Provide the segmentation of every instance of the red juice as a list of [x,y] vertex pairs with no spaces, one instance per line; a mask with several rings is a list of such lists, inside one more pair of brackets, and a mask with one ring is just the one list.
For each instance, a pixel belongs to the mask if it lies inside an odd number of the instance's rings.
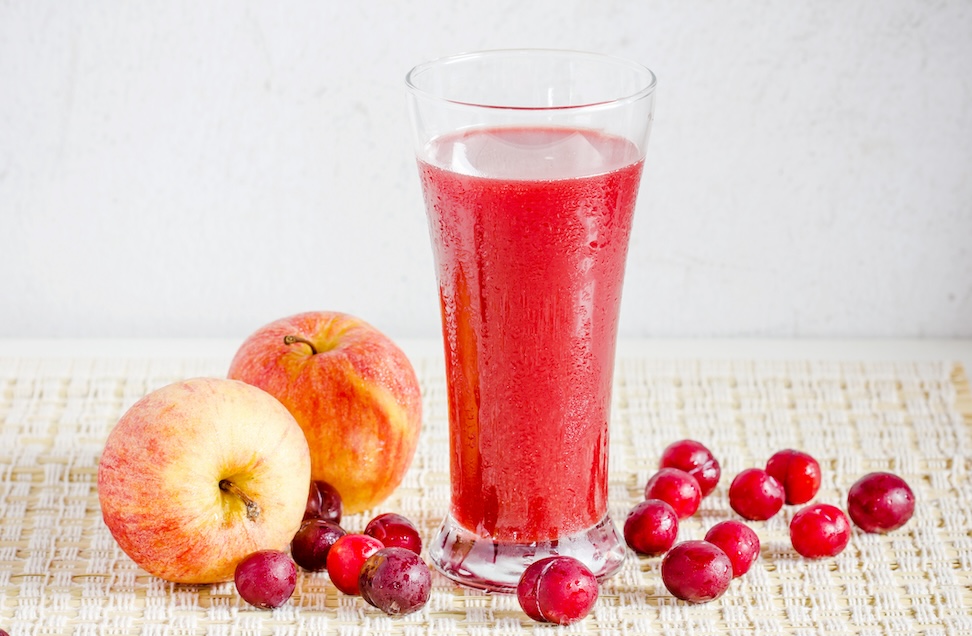
[[451,514],[461,526],[480,536],[511,543],[545,542],[585,531],[602,521],[607,513],[608,429],[616,331],[627,247],[642,164],[638,149],[626,140],[586,130],[526,127],[478,129],[436,139],[420,169],[439,283],[449,401],[452,499]]

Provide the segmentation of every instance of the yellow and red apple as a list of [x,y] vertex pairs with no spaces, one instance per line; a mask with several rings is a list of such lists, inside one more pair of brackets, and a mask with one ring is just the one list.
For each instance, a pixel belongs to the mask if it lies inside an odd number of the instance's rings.
[[184,583],[213,583],[231,580],[238,562],[257,549],[286,549],[302,522],[310,479],[310,454],[303,432],[289,411],[268,393],[245,383],[226,379],[196,378],[171,384],[141,398],[124,414],[109,435],[98,468],[98,491],[104,522],[122,550],[146,571],[169,581]]
[[348,515],[368,509],[384,501],[400,484],[414,456],[421,426],[421,390],[414,370],[403,351],[383,333],[359,318],[338,312],[307,312],[271,322],[246,338],[230,365],[228,376],[255,385],[273,395],[289,409],[305,433],[311,451],[312,479],[328,482],[340,493],[344,510]]

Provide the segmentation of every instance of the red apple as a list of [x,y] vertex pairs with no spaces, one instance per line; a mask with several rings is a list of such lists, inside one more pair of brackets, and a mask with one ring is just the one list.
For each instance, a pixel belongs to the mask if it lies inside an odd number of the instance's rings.
[[304,431],[311,450],[312,479],[324,481],[335,487],[341,496],[344,513],[351,514],[369,509],[385,500],[400,483],[412,461],[421,428],[421,392],[414,369],[401,349],[376,328],[353,316],[334,312],[309,312],[281,319],[262,327],[245,340],[231,363],[228,376],[255,385],[272,394],[290,410]]
[[241,382],[224,379],[198,378],[170,384],[141,398],[122,417],[107,438],[98,468],[98,491],[104,522],[123,551],[145,570],[168,581],[199,584],[232,580],[237,563],[254,551],[286,549],[302,522],[310,476],[310,456],[306,439],[291,414],[270,394]]

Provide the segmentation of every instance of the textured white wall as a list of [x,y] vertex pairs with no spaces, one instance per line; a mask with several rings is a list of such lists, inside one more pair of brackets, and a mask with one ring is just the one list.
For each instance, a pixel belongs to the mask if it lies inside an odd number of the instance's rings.
[[338,309],[359,315],[400,338],[438,334],[437,299],[424,213],[408,142],[402,75],[416,62],[465,50],[526,46],[586,49],[630,57],[652,67],[660,77],[655,124],[628,265],[621,329],[626,336],[972,336],[972,4],[965,0],[863,2],[546,0],[369,2],[198,0],[164,2],[0,0],[0,336],[242,336],[271,319],[309,309]]

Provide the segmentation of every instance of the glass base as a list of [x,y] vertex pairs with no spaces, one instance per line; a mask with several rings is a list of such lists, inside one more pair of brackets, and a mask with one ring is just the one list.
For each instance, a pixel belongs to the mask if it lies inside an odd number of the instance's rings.
[[465,586],[497,592],[514,592],[524,570],[536,560],[555,555],[571,556],[583,562],[599,580],[609,577],[622,566],[626,553],[624,540],[610,517],[606,516],[596,525],[583,532],[551,542],[524,544],[500,543],[471,532],[460,526],[450,514],[444,521],[429,549],[430,558],[435,567],[447,577]]

